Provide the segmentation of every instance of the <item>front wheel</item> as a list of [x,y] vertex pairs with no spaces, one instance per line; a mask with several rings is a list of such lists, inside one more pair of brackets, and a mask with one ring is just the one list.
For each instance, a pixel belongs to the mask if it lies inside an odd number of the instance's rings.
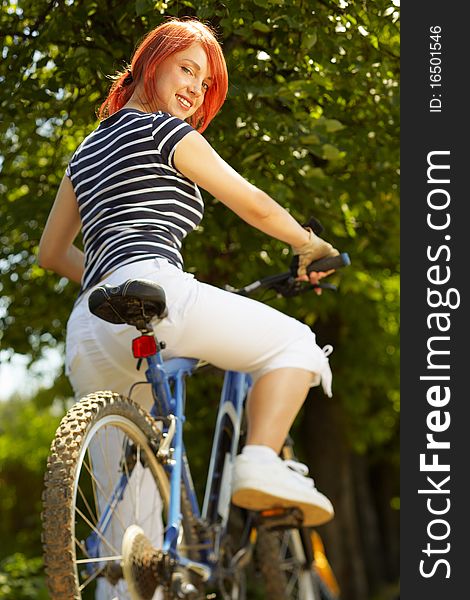
[[48,460],[43,497],[43,545],[48,587],[52,598],[61,600],[129,598],[121,567],[121,542],[127,527],[133,524],[139,525],[156,548],[162,546],[169,495],[169,482],[167,474],[155,455],[161,436],[160,425],[134,402],[111,392],[98,392],[84,398],[70,409],[60,424],[52,444]]
[[311,552],[306,551],[305,544],[310,544],[309,536],[302,536],[299,529],[289,529],[277,531],[260,528],[256,545],[256,562],[263,581],[264,592],[263,597],[273,600],[332,600],[331,596],[325,595],[326,589],[322,586],[318,576],[309,561],[308,556]]

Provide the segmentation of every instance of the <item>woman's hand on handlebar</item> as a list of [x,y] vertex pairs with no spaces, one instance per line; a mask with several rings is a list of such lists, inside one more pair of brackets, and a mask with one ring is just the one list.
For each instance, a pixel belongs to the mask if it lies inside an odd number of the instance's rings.
[[[303,282],[309,282],[312,286],[317,286],[322,279],[330,275],[335,272],[335,269],[331,269],[325,272],[321,271],[320,272],[312,271],[308,274],[302,275],[296,277],[296,281]],[[317,295],[321,295],[322,291],[321,287],[315,287],[314,291]]]
[[335,257],[339,255],[339,251],[328,242],[319,237],[308,225],[305,229],[308,233],[308,240],[303,245],[296,247],[292,247],[294,257],[296,258],[297,264],[296,268],[297,274],[300,277],[308,273],[310,264],[319,259],[330,258]]

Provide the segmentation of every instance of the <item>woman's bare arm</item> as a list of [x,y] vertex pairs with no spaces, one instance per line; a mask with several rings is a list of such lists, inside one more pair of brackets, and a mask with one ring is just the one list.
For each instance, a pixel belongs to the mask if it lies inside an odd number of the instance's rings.
[[80,283],[84,269],[84,253],[72,244],[80,230],[81,222],[76,197],[69,178],[65,175],[62,180],[40,241],[38,261],[40,265],[74,281]]
[[175,166],[180,172],[198,185],[206,190],[223,203],[249,224],[269,235],[293,246],[301,246],[308,242],[309,234],[290,214],[267,194],[248,182],[223,160],[200,134],[196,132],[191,132],[182,139],[177,145],[174,156]]

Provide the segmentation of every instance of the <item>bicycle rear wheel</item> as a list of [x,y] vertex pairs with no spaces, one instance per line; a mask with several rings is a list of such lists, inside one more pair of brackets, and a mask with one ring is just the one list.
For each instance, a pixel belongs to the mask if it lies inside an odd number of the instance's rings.
[[[169,482],[167,474],[155,455],[161,436],[158,424],[134,402],[111,392],[99,392],[85,397],[72,408],[63,419],[56,433],[48,460],[43,497],[43,545],[48,587],[52,598],[64,600],[80,598],[87,599],[128,598],[127,589],[120,564],[122,536],[130,524],[138,524],[157,548],[162,546],[169,495]],[[162,597],[158,590],[154,598]]]
[[264,584],[264,590],[263,597],[273,600],[324,600],[319,586],[318,577],[308,561],[305,544],[311,543],[309,539],[302,537],[299,529],[288,529],[280,531],[276,531],[260,528],[256,545],[256,563]]

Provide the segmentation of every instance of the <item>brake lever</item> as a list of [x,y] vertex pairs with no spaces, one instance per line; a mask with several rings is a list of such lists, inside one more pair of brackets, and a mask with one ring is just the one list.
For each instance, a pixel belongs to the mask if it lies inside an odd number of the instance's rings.
[[293,297],[301,293],[301,282],[297,281],[292,275],[287,280],[281,283],[272,285],[271,288],[273,290],[278,294],[284,297]]
[[316,289],[328,290],[335,291],[338,289],[336,285],[329,283],[308,284],[308,282],[297,282],[299,285],[291,290],[288,296],[296,296],[310,292]]
[[281,284],[272,286],[271,289],[272,289],[284,297],[294,297],[314,290],[318,288],[333,291],[337,291],[337,286],[331,283],[326,282],[315,284],[308,284],[308,282],[298,281],[293,277],[290,277],[287,281]]

